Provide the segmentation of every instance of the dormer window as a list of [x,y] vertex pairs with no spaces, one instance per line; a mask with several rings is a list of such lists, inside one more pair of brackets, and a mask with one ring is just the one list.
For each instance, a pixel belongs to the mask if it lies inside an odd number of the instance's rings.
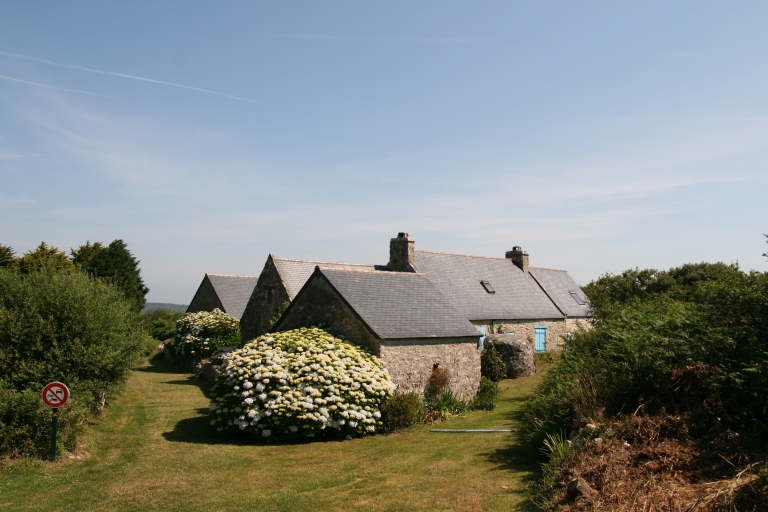
[[570,294],[579,305],[584,305],[585,303],[583,299],[579,296],[577,292],[573,291],[569,291]]
[[481,284],[486,291],[486,292],[490,294],[494,294],[496,292],[495,291],[492,287],[488,281],[483,280],[482,282],[481,280]]

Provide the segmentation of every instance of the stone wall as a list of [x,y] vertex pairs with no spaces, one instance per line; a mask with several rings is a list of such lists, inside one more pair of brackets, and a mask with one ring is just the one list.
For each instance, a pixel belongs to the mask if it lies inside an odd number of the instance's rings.
[[224,308],[216,292],[207,275],[206,275],[192,300],[187,308],[187,312],[212,311],[217,308],[223,311]]
[[270,330],[270,321],[277,315],[282,304],[290,301],[281,277],[270,254],[261,274],[240,320],[241,334],[241,341],[246,342]]
[[387,368],[392,380],[397,386],[397,393],[412,391],[422,393],[435,364],[448,370],[451,378],[450,387],[457,396],[463,400],[472,400],[477,393],[480,381],[480,351],[474,338],[470,342],[465,338],[445,338],[437,339],[420,338],[403,340],[382,340],[380,348],[380,358]]
[[[546,338],[546,351],[560,352],[564,347],[566,334],[570,332],[574,332],[580,327],[586,329],[590,329],[590,324],[586,319],[580,318],[567,318],[559,320],[494,320],[494,327],[496,331],[501,333],[514,332],[516,336],[522,337],[529,340],[530,343],[535,344],[535,327],[542,326],[547,327]],[[488,334],[491,334],[490,329],[491,320],[482,320],[480,321],[472,321],[473,326],[486,328]]]

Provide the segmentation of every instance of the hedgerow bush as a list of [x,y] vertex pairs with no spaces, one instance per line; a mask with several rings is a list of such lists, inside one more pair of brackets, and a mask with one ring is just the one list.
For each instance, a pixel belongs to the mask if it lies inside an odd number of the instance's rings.
[[239,347],[241,343],[240,338],[240,327],[239,320],[217,309],[211,312],[204,311],[186,314],[177,321],[176,348],[176,353],[185,356],[197,359],[208,357],[222,347]]
[[[16,390],[7,382],[0,380],[0,453],[12,456],[33,455],[46,456],[49,450],[51,436],[52,410],[42,403],[40,392],[32,389]],[[57,442],[60,447],[70,450],[75,448],[78,437],[84,430],[91,412],[86,404],[77,396],[71,398],[65,406],[59,409]]]
[[384,404],[381,410],[383,426],[386,432],[393,432],[403,430],[412,426],[419,422],[422,412],[422,403],[421,396],[413,391],[394,395]]
[[183,313],[161,310],[156,310],[149,312],[142,312],[142,318],[146,329],[150,336],[156,340],[160,341],[164,341],[168,339],[174,338],[177,333],[177,328],[176,323],[183,315]]
[[765,438],[768,433],[768,399],[757,389],[768,389],[768,274],[757,272],[744,273],[734,265],[714,264],[695,264],[665,271],[628,271],[619,276],[605,276],[586,287],[594,310],[594,329],[575,333],[562,355],[546,375],[526,406],[528,429],[539,442],[547,435],[574,428],[580,424],[643,406],[644,412],[664,408],[710,418],[716,426]]
[[495,343],[489,341],[485,346],[481,354],[481,376],[492,381],[497,382],[505,378],[507,371],[506,365]]
[[497,402],[499,390],[497,382],[491,380],[485,377],[481,377],[480,387],[477,394],[472,403],[472,408],[476,410],[484,410],[491,411],[495,409]]
[[80,272],[59,269],[55,266],[43,265],[25,274],[13,269],[0,269],[0,451],[17,455],[38,453],[47,449],[47,437],[50,427],[50,410],[41,405],[40,393],[44,385],[55,380],[63,382],[71,389],[71,401],[61,409],[60,417],[65,444],[73,444],[86,412],[99,410],[109,398],[119,390],[133,367],[143,360],[145,334],[135,311],[116,287]]
[[382,363],[362,348],[350,344],[319,328],[302,328],[289,331],[262,335],[229,355],[222,365],[220,374],[212,390],[212,401],[210,405],[210,423],[220,432],[242,433],[260,439],[288,440],[303,437],[328,436],[356,436],[375,433],[382,428],[381,407],[393,393],[395,387]]

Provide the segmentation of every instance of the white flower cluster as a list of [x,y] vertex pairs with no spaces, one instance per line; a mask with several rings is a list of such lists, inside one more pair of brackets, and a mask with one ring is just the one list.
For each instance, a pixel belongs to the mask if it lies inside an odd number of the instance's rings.
[[220,431],[244,432],[259,438],[275,437],[283,440],[322,435],[336,435],[342,437],[375,433],[382,425],[380,407],[393,393],[395,387],[382,363],[378,359],[361,348],[347,343],[323,330],[315,328],[302,328],[295,330],[264,335],[248,343],[241,349],[234,351],[222,366],[222,372],[213,388],[210,409],[210,422]]
[[187,314],[177,321],[177,331],[175,344],[177,353],[197,359],[208,357],[218,349],[225,346],[240,346],[240,329],[239,320],[217,309],[211,312],[205,311]]

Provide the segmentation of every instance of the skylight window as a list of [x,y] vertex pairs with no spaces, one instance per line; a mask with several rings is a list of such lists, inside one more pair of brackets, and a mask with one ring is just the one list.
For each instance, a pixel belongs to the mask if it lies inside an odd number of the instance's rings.
[[481,281],[482,286],[483,286],[487,293],[493,294],[496,292],[495,291],[492,287],[488,281]]
[[571,291],[570,290],[570,294],[579,305],[584,305],[585,303],[583,299],[579,296],[577,292]]

